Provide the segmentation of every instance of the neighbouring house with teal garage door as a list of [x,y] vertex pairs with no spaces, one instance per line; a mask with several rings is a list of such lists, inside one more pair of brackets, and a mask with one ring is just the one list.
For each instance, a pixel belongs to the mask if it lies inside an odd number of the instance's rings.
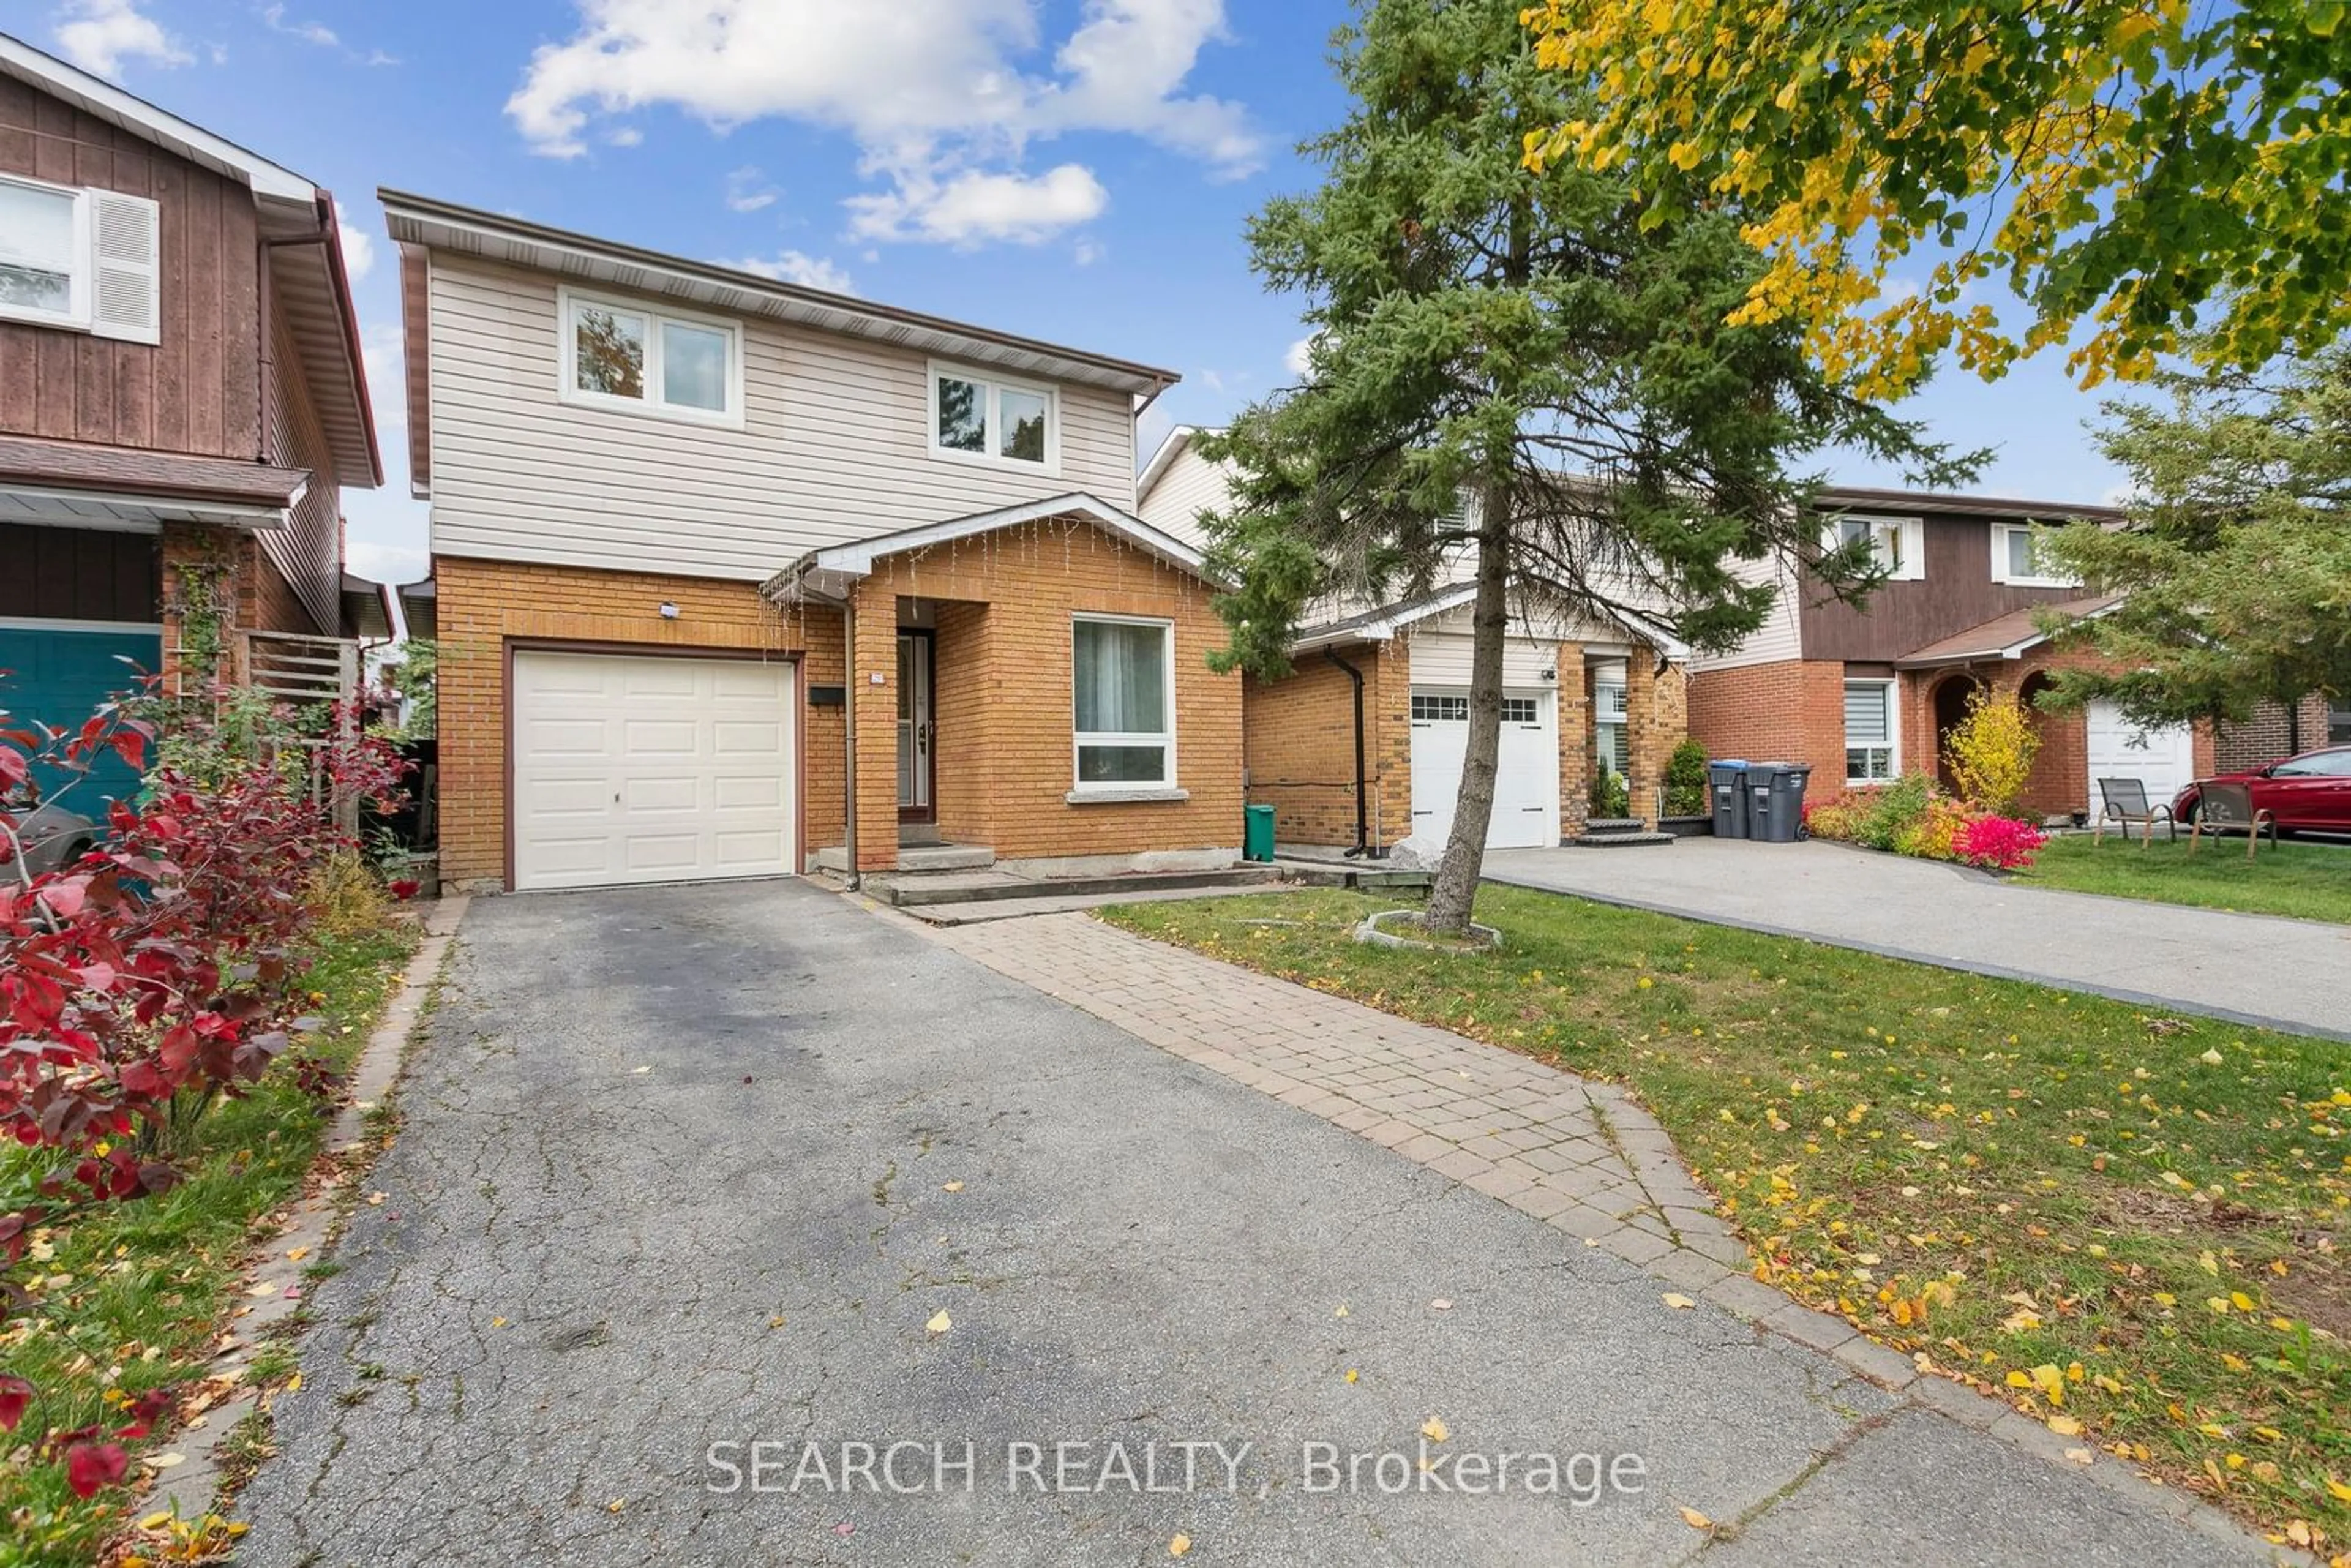
[[[309,180],[5,34],[0,34],[0,126],[39,127],[39,134],[0,136],[0,706],[12,720],[78,727],[97,706],[156,673],[171,695],[203,696],[210,675],[301,702],[350,695],[364,641],[390,636],[382,593],[345,576],[341,487],[381,486],[382,476],[336,203]],[[110,756],[57,801],[93,821],[139,785],[133,769]],[[69,777],[52,769],[39,782],[56,799]]]

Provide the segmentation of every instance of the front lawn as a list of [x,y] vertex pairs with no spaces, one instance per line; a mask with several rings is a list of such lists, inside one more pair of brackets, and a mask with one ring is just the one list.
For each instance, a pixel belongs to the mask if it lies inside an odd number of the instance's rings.
[[[281,1062],[246,1097],[223,1104],[202,1123],[185,1181],[162,1194],[98,1210],[76,1225],[39,1234],[18,1275],[31,1300],[0,1329],[0,1370],[25,1377],[38,1389],[9,1446],[32,1445],[47,1430],[123,1421],[125,1396],[185,1381],[209,1358],[254,1242],[255,1223],[298,1196],[316,1157],[330,1108],[303,1091]],[[87,1563],[125,1523],[126,1491],[110,1486],[84,1502],[68,1488],[63,1464],[34,1458],[26,1446],[0,1460],[0,1517],[8,1521],[0,1565]],[[324,1024],[309,1041],[313,1055],[339,1071],[354,1060],[417,937],[404,922],[314,939],[303,981]],[[12,1145],[0,1151],[0,1213],[16,1207],[57,1155]],[[132,1462],[169,1450],[167,1419],[162,1442],[135,1446]]]
[[2214,1499],[2273,1530],[2351,1544],[2351,1274],[2344,1257],[2351,1202],[2351,1048],[1533,892],[1489,886],[1477,915],[1506,934],[1502,951],[1434,954],[1355,944],[1353,924],[1396,898],[1315,891],[1136,905],[1104,912],[1120,925],[1634,1087],[1760,1255],[1757,1275],[1901,1348],[1995,1389],[2055,1430]]
[[2264,837],[2255,859],[2249,863],[2241,838],[2206,839],[2190,856],[2186,837],[2175,844],[2160,835],[2143,852],[2135,837],[2126,846],[2113,840],[2095,846],[2088,836],[2067,835],[2052,838],[2020,881],[2072,891],[2331,922],[2351,923],[2351,847],[2287,841],[2273,847]]

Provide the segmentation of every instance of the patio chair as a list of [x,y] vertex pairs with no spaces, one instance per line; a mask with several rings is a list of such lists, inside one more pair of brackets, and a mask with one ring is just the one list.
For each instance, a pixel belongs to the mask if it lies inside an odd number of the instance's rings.
[[2096,780],[2102,800],[2102,807],[2094,831],[2094,847],[2103,841],[2104,828],[2110,820],[2119,822],[2121,836],[2127,841],[2129,825],[2135,822],[2142,826],[2142,850],[2149,846],[2153,826],[2159,821],[2166,825],[2171,841],[2177,841],[2177,824],[2168,803],[2150,804],[2143,782],[2137,779],[2100,779]]
[[2273,850],[2278,842],[2278,830],[2273,812],[2254,807],[2249,784],[2200,780],[2197,816],[2192,823],[2189,853],[2193,853],[2201,836],[2208,831],[2217,835],[2222,831],[2245,831],[2248,841],[2247,860],[2255,858],[2262,826],[2268,827]]

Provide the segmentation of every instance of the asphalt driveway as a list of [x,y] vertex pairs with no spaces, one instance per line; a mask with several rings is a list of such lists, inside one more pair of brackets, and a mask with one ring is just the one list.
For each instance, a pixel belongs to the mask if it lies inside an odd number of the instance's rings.
[[[1712,1311],[1667,1307],[1657,1279],[1337,1127],[1174,1057],[810,885],[787,883],[483,900],[466,918],[439,1008],[402,1094],[404,1124],[312,1306],[303,1387],[277,1406],[277,1454],[245,1494],[243,1563],[1144,1563],[1186,1535],[1193,1562],[1666,1562],[1708,1553],[1760,1562],[2168,1563],[2259,1560],[2246,1538],[2216,1539],[2127,1492],[1885,1394],[1827,1359]],[[918,1444],[841,1490],[845,1444]],[[1712,1542],[1681,1511],[1744,1528]],[[1518,1456],[1498,1495],[1493,1456]]]
[[2003,880],[1966,868],[1819,842],[1771,843],[1706,838],[1646,850],[1535,849],[1492,852],[1483,863],[1488,879],[1876,952],[1997,977],[2026,979],[2156,1007],[2170,1007],[2305,1034],[2351,1040],[2351,926],[2058,891]]

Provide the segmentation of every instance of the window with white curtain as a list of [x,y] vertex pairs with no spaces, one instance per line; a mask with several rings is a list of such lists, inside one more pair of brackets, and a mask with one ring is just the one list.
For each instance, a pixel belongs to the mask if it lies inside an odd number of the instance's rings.
[[1844,685],[1846,783],[1855,785],[1884,783],[1896,777],[1897,761],[1895,737],[1895,682],[1881,680],[1847,681]]
[[1926,576],[1923,523],[1921,519],[1844,516],[1833,519],[1826,528],[1823,545],[1834,549],[1863,543],[1890,581],[1920,580]]
[[1175,786],[1172,622],[1116,617],[1079,616],[1073,623],[1073,680],[1076,789],[1114,790]]

